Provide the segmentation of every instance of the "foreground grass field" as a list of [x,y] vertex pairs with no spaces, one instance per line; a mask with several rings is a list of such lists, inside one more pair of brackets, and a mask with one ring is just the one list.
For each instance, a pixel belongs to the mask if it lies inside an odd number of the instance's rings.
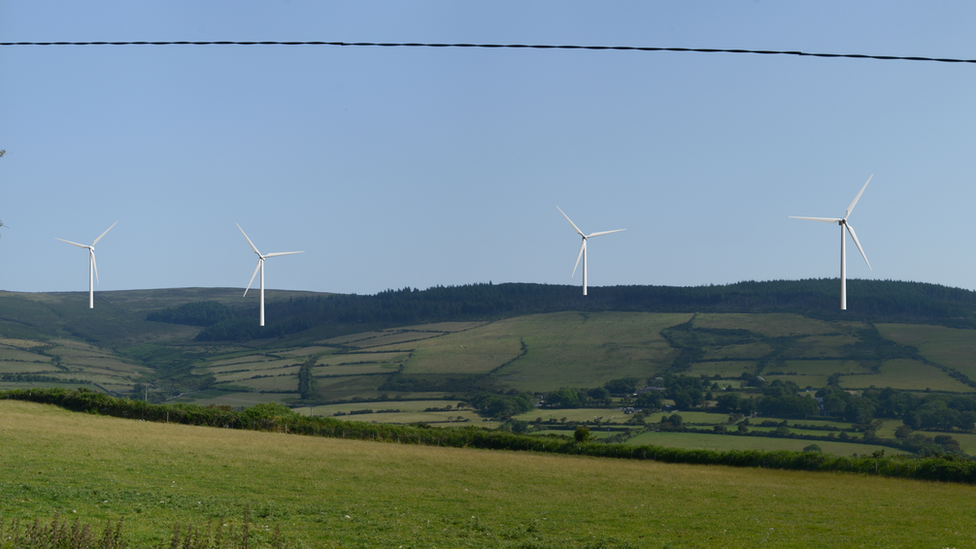
[[213,519],[240,526],[246,506],[250,506],[254,529],[267,540],[276,524],[290,540],[312,547],[839,547],[970,547],[976,545],[976,532],[970,526],[976,510],[976,487],[858,476],[696,466],[388,444],[142,422],[73,413],[49,406],[0,400],[0,519],[50,519],[59,508],[62,515],[99,525],[125,515],[125,530],[138,547],[166,542],[175,522],[204,525]]

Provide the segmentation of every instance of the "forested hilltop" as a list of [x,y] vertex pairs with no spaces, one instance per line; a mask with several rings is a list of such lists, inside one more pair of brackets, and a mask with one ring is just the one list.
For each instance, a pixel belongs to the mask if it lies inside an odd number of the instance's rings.
[[294,334],[315,328],[316,336],[344,333],[351,329],[376,328],[435,322],[501,318],[525,314],[567,311],[693,312],[796,313],[825,320],[856,319],[884,322],[926,323],[959,328],[976,328],[976,292],[926,283],[864,280],[848,280],[849,302],[847,311],[839,311],[839,279],[810,279],[797,281],[742,282],[734,284],[691,287],[650,286],[621,286],[592,288],[589,296],[582,297],[579,286],[514,283],[435,287],[425,290],[410,289],[389,290],[373,295],[337,295],[293,298],[267,304],[267,316],[274,319],[266,328],[259,328],[254,321],[255,307],[235,308],[213,301],[191,303],[150,313],[146,320],[206,327],[196,336],[198,341],[241,341]]

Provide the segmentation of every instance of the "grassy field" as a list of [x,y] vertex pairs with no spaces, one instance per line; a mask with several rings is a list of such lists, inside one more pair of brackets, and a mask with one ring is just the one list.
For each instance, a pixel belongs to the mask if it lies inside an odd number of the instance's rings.
[[32,403],[1,401],[0,406],[0,472],[0,515],[6,520],[49,520],[58,508],[69,518],[100,525],[125,515],[125,530],[138,547],[168,542],[174,523],[205,525],[213,519],[240,528],[244,510],[249,505],[255,535],[266,541],[277,524],[296,547],[606,547],[611,548],[792,547],[970,547],[976,545],[976,531],[971,527],[976,511],[976,487],[838,474],[743,469],[388,444],[141,422],[79,414]]
[[614,313],[589,314],[572,313],[557,313],[544,315],[533,315],[503,321],[511,330],[523,338],[529,351],[525,356],[494,373],[508,385],[524,391],[544,391],[562,387],[597,387],[614,378],[629,377],[648,378],[669,364],[675,353],[659,332],[664,328],[685,322],[691,317],[687,314]]
[[828,322],[812,319],[801,315],[786,313],[771,313],[762,315],[727,313],[697,314],[694,323],[695,327],[709,329],[744,330],[761,334],[768,337],[782,337],[808,334],[817,335],[835,334],[839,332],[849,332],[865,326],[861,323],[841,322]]
[[297,393],[270,393],[248,392],[229,392],[214,390],[191,394],[167,401],[167,403],[195,403],[204,402],[209,405],[240,407],[250,407],[258,404],[270,402],[284,403],[296,401],[301,396]]
[[102,349],[92,345],[68,339],[52,339],[47,341],[0,338],[0,374],[39,374],[50,378],[82,380],[98,384],[110,390],[126,393],[151,370],[117,355],[111,351]]
[[[192,341],[201,328],[144,321],[147,312],[195,301],[215,301],[236,307],[254,303],[240,299],[240,289],[191,289],[97,292],[96,309],[88,309],[84,292],[27,295],[0,291],[0,374],[7,381],[42,375],[32,384],[49,385],[52,379],[79,379],[127,395],[136,383],[146,383],[171,398],[183,390],[182,402],[243,406],[270,401],[300,404],[298,366],[312,357],[315,397],[308,402],[354,401],[355,406],[377,408],[381,400],[441,399],[440,406],[483,390],[545,392],[564,387],[593,388],[617,378],[634,377],[647,383],[668,372],[713,378],[721,387],[740,388],[743,373],[760,374],[768,381],[792,381],[802,388],[822,388],[834,374],[840,374],[839,386],[853,392],[871,387],[972,395],[976,389],[952,378],[937,364],[976,377],[976,330],[880,323],[878,333],[894,342],[915,347],[929,363],[917,360],[913,350],[877,339],[870,323],[818,320],[794,314],[672,314],[611,312],[538,314],[492,321],[444,322],[379,329],[379,325],[363,325],[364,331],[331,338],[345,329],[322,330],[264,341],[203,343]],[[519,419],[573,417],[568,421],[626,422],[627,418],[615,410],[583,411],[541,411]],[[374,414],[370,421],[411,422],[445,421],[449,414],[411,410],[395,415]],[[218,391],[200,391],[194,381],[167,386],[160,376],[187,374],[213,376]],[[320,295],[308,292],[268,292],[269,301]],[[685,362],[671,366],[681,356]]]
[[922,356],[932,361],[954,369],[964,374],[971,379],[976,379],[976,330],[955,329],[939,326],[894,324],[878,324],[877,328],[883,336],[894,341],[917,348]]
[[846,389],[864,389],[872,386],[880,388],[888,387],[904,390],[928,390],[965,393],[972,393],[976,388],[965,385],[947,375],[939,368],[918,361],[906,359],[885,360],[877,374],[842,376],[840,380],[840,386]]
[[773,451],[780,450],[802,451],[807,445],[816,444],[826,453],[849,456],[853,454],[864,455],[883,449],[887,455],[903,453],[896,449],[877,445],[810,440],[753,436],[721,435],[675,432],[648,432],[636,436],[628,440],[628,444],[641,445],[645,444],[693,449],[703,449],[723,451],[728,450],[745,450],[752,449]]

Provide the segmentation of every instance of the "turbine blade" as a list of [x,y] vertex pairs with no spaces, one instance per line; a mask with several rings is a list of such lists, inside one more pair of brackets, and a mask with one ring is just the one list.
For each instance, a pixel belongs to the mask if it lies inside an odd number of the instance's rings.
[[571,276],[572,277],[575,275],[575,271],[577,268],[579,264],[581,258],[584,252],[586,246],[586,242],[585,238],[584,238],[581,244],[581,245],[573,272]]
[[243,295],[245,297],[251,284],[252,284],[254,279],[258,272],[264,259],[263,258],[259,258],[255,269]]
[[[258,250],[255,246],[250,240],[249,238],[240,226],[240,225],[235,223],[245,237],[253,251],[258,255],[261,256],[260,252]],[[252,279],[253,281],[253,276]]]
[[789,216],[789,218],[815,221],[833,223],[838,223],[844,219],[838,218],[827,218],[813,217],[809,217]]
[[78,247],[85,248],[89,248],[89,246],[70,241],[65,240],[63,239],[57,238],[55,239]]
[[570,219],[558,206],[556,206],[557,208],[567,220],[578,234],[581,236],[585,236],[584,234]]
[[850,224],[845,224],[857,247],[870,270],[873,270],[870,265],[863,250],[862,246],[861,246],[853,229]]
[[867,181],[860,191],[854,199],[846,211],[845,220],[850,215],[859,199],[873,176],[873,173]]
[[304,251],[297,251],[293,252],[279,252],[266,254],[264,257],[266,258],[271,257],[287,255],[295,254],[304,253]]
[[92,263],[93,270],[95,275],[96,283],[100,283],[98,279],[97,265],[93,248],[89,247],[91,263]]
[[587,235],[587,238],[590,238],[608,234],[625,231],[627,229],[619,229],[621,230],[617,230],[598,232],[592,233],[589,235]]
[[93,246],[113,228],[118,222],[119,221],[117,221],[98,237],[94,240],[91,246]]

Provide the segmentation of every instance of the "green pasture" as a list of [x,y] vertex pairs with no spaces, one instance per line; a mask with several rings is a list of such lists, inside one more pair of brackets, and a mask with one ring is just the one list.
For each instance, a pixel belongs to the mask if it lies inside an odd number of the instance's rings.
[[[0,353],[4,347],[5,348],[27,350],[39,346],[45,345],[45,343],[37,340],[13,338],[0,336]],[[2,295],[3,291],[0,291],[0,295]]]
[[661,419],[665,417],[669,417],[675,414],[679,415],[684,423],[714,425],[712,424],[726,423],[728,419],[729,414],[694,411],[679,411],[669,412],[660,412],[648,415],[645,422],[649,424],[656,423],[660,423]]
[[247,387],[257,391],[266,391],[277,392],[281,391],[290,392],[294,392],[298,390],[298,385],[297,368],[294,375],[274,375],[267,377],[244,379],[233,381],[233,385]]
[[[480,426],[487,426],[482,417],[470,410],[464,411],[436,412],[410,411],[386,413],[358,414],[334,417],[339,420],[370,422],[389,424],[404,424],[425,423],[445,427],[460,427],[473,425]],[[500,424],[496,419],[493,426],[497,428]]]
[[537,408],[525,413],[517,415],[515,419],[532,423],[540,417],[545,424],[553,420],[562,423],[563,417],[568,422],[582,422],[599,420],[600,422],[623,423],[632,416],[617,409],[595,408],[558,409],[544,408]]
[[914,347],[927,359],[958,371],[971,379],[976,379],[976,330],[947,328],[942,326],[894,324],[877,324],[877,330],[885,337],[902,344]]
[[370,348],[423,340],[440,336],[450,333],[445,331],[392,329],[383,331],[365,332],[332,338],[318,342],[325,345],[334,345],[355,348]]
[[802,337],[792,340],[788,348],[786,348],[783,356],[788,359],[792,358],[805,359],[830,358],[842,356],[850,346],[858,342],[859,338],[852,333],[842,334],[819,335]]
[[371,374],[388,374],[396,372],[399,367],[400,362],[371,362],[365,363],[346,364],[331,366],[317,366],[313,368],[313,375],[317,377],[358,375]]
[[336,352],[336,348],[321,346],[312,345],[312,346],[293,348],[286,349],[279,351],[279,354],[286,356],[305,357],[312,355],[327,355]]
[[56,382],[14,382],[0,381],[0,390],[20,389],[19,390],[34,388],[84,388],[98,392],[103,392],[91,385],[82,383]]
[[388,331],[379,336],[354,342],[348,346],[365,349],[393,345],[402,345],[417,341],[421,341],[446,335],[445,333],[431,332],[407,331]]
[[[495,323],[504,325],[514,336],[524,339],[528,350],[527,354],[493,374],[507,385],[523,391],[546,391],[562,387],[598,387],[610,380],[623,377],[636,377],[645,379],[668,367],[677,353],[659,333],[665,328],[685,322],[690,318],[690,314],[630,313],[586,313],[569,312],[524,316]],[[465,333],[474,333],[484,328],[479,328]]]
[[[381,400],[381,395],[396,396],[380,389],[387,376],[383,375],[358,375],[356,376],[322,377],[316,377],[315,381],[317,392],[322,395],[329,395],[330,400],[342,400],[357,399],[361,401],[370,401]],[[419,394],[410,394],[411,398],[427,398],[427,396]],[[434,398],[440,398],[444,394],[429,395]]]
[[772,347],[765,343],[757,342],[755,343],[741,344],[722,346],[708,346],[704,347],[704,353],[702,357],[705,360],[724,360],[731,361],[748,360],[755,361],[772,351]]
[[869,369],[863,367],[858,361],[852,360],[786,360],[784,366],[771,366],[768,370],[781,370],[786,374],[801,375],[824,376],[828,377],[835,373],[848,374],[846,375],[870,373]]
[[[135,382],[151,371],[147,368],[122,359],[113,353],[85,343],[62,339],[43,342],[35,340],[2,338],[3,343],[0,347],[0,374],[33,374],[65,379],[81,379],[100,384],[110,390],[127,393]],[[60,367],[55,367],[55,356],[60,358]],[[55,385],[77,385],[66,381]],[[33,351],[37,349],[43,349],[45,356]],[[31,383],[31,386],[40,386],[40,383]]]
[[280,360],[281,357],[267,353],[252,354],[240,355],[230,358],[209,361],[205,367],[212,372],[217,372],[232,369],[236,369],[244,367],[249,367],[256,363],[260,364],[274,360]]
[[841,332],[848,333],[852,332],[856,329],[865,327],[863,323],[843,322],[830,322],[813,319],[796,314],[786,313],[769,313],[760,315],[743,313],[706,313],[696,315],[693,326],[697,328],[733,330],[746,330],[770,337],[785,337],[809,334],[814,335],[823,335]]
[[[722,378],[736,378],[747,372],[755,375],[757,366],[755,361],[712,361],[693,363],[688,370],[684,372],[686,375],[697,376],[705,375],[713,378],[716,374]],[[723,385],[722,381],[719,385]]]
[[[500,321],[463,332],[453,333],[410,343],[406,346],[413,349],[413,354],[406,362],[404,372],[409,374],[452,373],[457,374],[486,373],[517,357],[520,352],[519,335],[509,328],[507,321]],[[401,350],[405,345],[397,345],[395,350]],[[383,350],[382,346],[377,346],[375,350]]]
[[908,390],[927,390],[963,393],[970,393],[976,390],[956,380],[937,367],[910,359],[894,359],[885,361],[881,366],[878,374],[849,376],[842,376],[840,380],[840,386],[847,389],[862,389],[872,386],[880,388],[890,387],[895,389]]
[[[252,547],[265,547],[277,525],[293,547],[532,547],[537,548],[628,547],[781,547],[970,547],[976,545],[972,519],[976,514],[976,487],[844,474],[733,468],[379,443],[133,421],[80,414],[26,402],[1,401],[0,427],[5,443],[0,446],[0,515],[7,521],[49,521],[56,513],[96,526],[125,517],[123,530],[134,547],[167,545],[175,523],[204,526],[212,520],[240,528],[245,510],[250,507]],[[855,444],[857,454],[868,452],[867,447]],[[720,441],[745,437],[709,436]]]
[[228,372],[215,375],[216,383],[223,383],[234,382],[253,378],[257,376],[269,376],[279,377],[284,375],[293,376],[297,376],[301,366],[297,365],[292,362],[290,366],[282,366],[266,369]]
[[252,361],[244,363],[237,363],[224,365],[217,367],[211,367],[202,369],[216,375],[241,371],[262,372],[272,371],[293,366],[300,366],[302,362],[291,358],[281,358],[265,356],[263,361]]
[[653,445],[691,449],[702,449],[718,451],[737,450],[756,450],[775,451],[782,450],[799,451],[812,444],[816,444],[826,453],[849,456],[854,454],[863,455],[882,450],[888,455],[904,453],[896,449],[877,445],[828,441],[765,437],[767,436],[746,436],[731,434],[714,434],[660,431],[641,433],[627,440],[626,444],[639,445]]
[[[348,412],[356,410],[371,409],[375,410],[388,409],[394,409],[406,412],[414,412],[423,411],[429,408],[443,408],[450,404],[458,412],[457,407],[462,401],[437,399],[423,400],[394,400],[362,401],[322,405],[295,409],[305,415],[322,416],[331,416],[338,412]],[[468,408],[465,405],[462,409]]]
[[210,390],[182,395],[178,398],[172,399],[166,403],[174,403],[181,402],[198,404],[206,406],[213,405],[219,406],[224,405],[236,408],[245,407],[251,407],[258,404],[272,402],[285,403],[296,400],[301,396],[297,393],[270,393],[248,392],[228,392],[216,390]]
[[399,330],[422,332],[444,332],[451,333],[469,330],[487,324],[487,321],[460,321],[458,322],[442,322],[426,324],[406,326],[399,328]]
[[354,365],[360,363],[379,363],[402,362],[409,358],[410,353],[401,351],[396,351],[392,352],[349,353],[338,353],[321,357],[315,366],[344,365]]
[[36,362],[50,362],[51,357],[27,351],[17,348],[6,346],[0,346],[0,361]]
[[322,344],[365,348],[419,340],[440,336],[445,334],[464,331],[479,327],[488,322],[482,321],[470,321],[466,322],[443,322],[410,326],[384,330],[364,332],[331,338],[321,341]]
[[35,374],[39,373],[50,374],[57,373],[62,374],[66,372],[53,367],[50,361],[44,362],[26,362],[20,361],[0,360],[0,373],[4,374],[11,373],[16,373]]
[[318,342],[319,344],[326,345],[349,346],[355,342],[382,336],[386,334],[386,332],[380,331],[368,331],[329,338]]
[[[816,419],[812,418],[808,419],[793,419],[759,416],[761,417],[754,417],[750,419],[750,428],[764,421],[771,421],[778,422],[787,421],[790,426],[795,425],[825,426],[839,428],[837,429],[847,428],[852,425],[848,422],[828,420]],[[828,431],[818,431],[826,435]]]
[[820,388],[828,385],[829,376],[825,375],[784,375],[764,374],[763,376],[767,381],[772,382],[776,380],[787,381],[795,383],[802,388],[810,387],[815,388]]

